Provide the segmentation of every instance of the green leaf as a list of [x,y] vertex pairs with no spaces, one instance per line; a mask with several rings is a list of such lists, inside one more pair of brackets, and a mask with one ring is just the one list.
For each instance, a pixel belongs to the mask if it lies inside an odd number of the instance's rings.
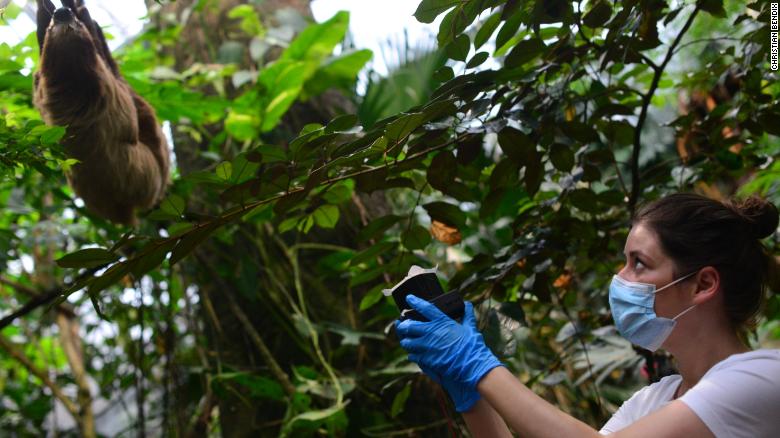
[[322,228],[334,228],[338,222],[339,216],[339,210],[337,206],[333,205],[323,205],[316,209],[312,215],[316,224]]
[[621,145],[629,145],[633,144],[634,136],[634,127],[626,121],[621,120],[619,121],[611,121],[606,125],[602,131],[607,139],[611,142]]
[[428,213],[432,220],[435,220],[460,229],[466,228],[466,220],[465,213],[456,206],[445,202],[438,201],[423,205],[423,207]]
[[424,122],[426,118],[425,114],[417,112],[415,113],[404,114],[389,124],[386,129],[386,136],[389,141],[394,142],[401,140],[410,134]]
[[471,23],[475,17],[470,17],[466,15],[467,9],[465,6],[469,3],[462,3],[461,5],[453,9],[445,15],[440,24],[437,39],[440,47],[445,47],[451,42],[455,40],[467,27]]
[[250,114],[246,114],[240,113],[235,110],[231,110],[228,115],[225,121],[225,129],[232,137],[240,141],[244,141],[257,138],[259,133],[260,121],[257,116]]
[[432,78],[438,82],[446,82],[454,78],[454,72],[452,68],[448,66],[439,68],[434,74]]
[[231,174],[230,181],[234,184],[241,184],[255,177],[255,175],[260,166],[260,163],[255,161],[250,161],[250,155],[254,153],[241,153],[233,159],[231,166]]
[[261,71],[258,77],[258,82],[266,91],[261,107],[263,111],[261,126],[261,132],[267,132],[274,128],[292,104],[298,97],[303,89],[303,85],[308,76],[316,69],[316,65],[310,62],[295,61],[281,58]]
[[228,18],[241,19],[240,27],[245,34],[252,36],[259,36],[264,34],[265,30],[261,23],[257,12],[252,5],[244,4],[243,5],[239,5],[231,9],[228,13]]
[[698,0],[697,5],[700,9],[714,16],[719,18],[723,18],[727,15],[723,4],[723,0]]
[[500,148],[508,158],[521,166],[526,164],[531,158],[535,150],[535,145],[532,139],[520,130],[510,127],[506,127],[498,133],[498,140]]
[[479,52],[474,55],[467,63],[466,68],[469,69],[474,68],[484,63],[489,57],[489,52]]
[[583,17],[583,24],[591,28],[595,28],[603,26],[610,18],[612,13],[612,7],[608,1],[604,0],[598,0],[592,7]]
[[431,235],[427,229],[419,225],[415,225],[406,230],[402,235],[402,242],[405,247],[410,250],[423,249],[431,242]]
[[185,176],[181,179],[189,183],[202,184],[209,184],[213,185],[226,186],[226,181],[222,179],[213,173],[206,171],[196,171]]
[[172,252],[169,262],[172,265],[176,263],[192,252],[197,246],[210,236],[212,232],[217,228],[214,224],[191,231],[178,241]]
[[56,260],[57,265],[63,268],[91,268],[111,263],[119,259],[119,256],[103,248],[88,248],[71,253]]
[[408,398],[411,392],[411,385],[407,384],[395,397],[392,404],[391,411],[391,417],[394,418],[398,416],[404,409]]
[[373,245],[360,252],[350,259],[350,266],[356,266],[364,262],[375,261],[376,257],[391,250],[398,244],[393,242],[381,242]]
[[344,182],[337,184],[333,185],[323,196],[324,200],[331,204],[336,205],[343,203],[351,199],[352,195],[354,191],[354,183],[350,180],[351,181]]
[[462,3],[462,0],[423,0],[419,5],[414,14],[414,16],[419,22],[428,24],[434,22],[435,18],[449,9]]
[[135,278],[139,278],[153,269],[157,268],[165,259],[169,252],[173,249],[177,242],[172,239],[163,241],[151,242],[143,252],[136,256],[133,260],[128,262],[128,266]]
[[586,143],[596,142],[600,139],[597,132],[591,125],[576,121],[571,121],[567,122],[564,122],[561,126],[562,131],[571,138],[579,142]]
[[325,134],[348,130],[355,126],[358,121],[357,115],[347,114],[336,117],[327,126],[325,130]]
[[598,199],[595,193],[589,189],[582,188],[571,191],[568,195],[570,201],[574,206],[583,211],[591,213],[599,213]]
[[66,132],[66,128],[57,126],[52,126],[54,127],[49,127],[41,134],[40,139],[43,145],[54,145],[58,143],[64,136]]
[[451,151],[442,151],[434,157],[427,171],[427,179],[431,186],[436,189],[442,191],[446,191],[448,187],[455,179],[457,172],[457,160]]
[[479,29],[474,39],[474,43],[475,49],[478,49],[486,43],[490,38],[497,28],[501,21],[501,12],[497,11],[488,18],[482,25]]
[[500,56],[498,54],[517,33],[524,18],[524,14],[521,8],[512,14],[504,23],[497,35],[495,44],[496,51],[493,56]]
[[575,161],[574,153],[569,146],[560,143],[556,143],[551,146],[549,154],[550,160],[555,168],[561,171],[566,172],[570,171],[574,165]]
[[172,193],[162,201],[160,205],[160,210],[175,216],[181,216],[184,212],[186,203],[184,199],[180,196],[174,193]]
[[57,160],[58,165],[59,165],[63,172],[67,173],[71,171],[72,167],[76,164],[80,162],[79,160],[70,158],[70,159],[61,160]]
[[544,179],[544,167],[541,159],[541,155],[535,152],[533,159],[528,163],[526,165],[524,180],[527,193],[532,196],[538,191]]
[[521,166],[520,162],[509,159],[506,159],[499,162],[493,169],[490,175],[489,182],[492,189],[496,189],[506,187],[510,187],[517,183],[518,179],[518,174]]
[[530,61],[540,55],[546,48],[546,46],[542,40],[537,38],[533,38],[520,41],[510,52],[505,59],[504,64],[507,68],[514,68],[519,67]]
[[309,60],[320,61],[332,53],[337,44],[342,41],[346,34],[349,22],[349,13],[345,11],[339,11],[331,19],[319,24],[312,24],[299,34],[282,54],[280,59],[287,60],[295,60],[302,61]]
[[315,422],[323,420],[333,416],[343,410],[343,405],[339,406],[338,405],[322,410],[308,411],[297,415],[291,419],[289,421],[285,426],[281,435],[282,436],[289,436],[289,432],[291,425],[300,420]]
[[383,216],[373,220],[362,229],[360,231],[357,238],[360,241],[364,241],[378,236],[378,234],[383,233],[403,218],[400,216],[390,214],[392,215]]
[[373,56],[373,54],[369,49],[351,51],[343,54],[338,57],[326,61],[305,84],[305,93],[304,97],[309,97],[318,95],[330,88],[338,88],[351,93],[354,89],[358,74]]
[[215,173],[221,179],[225,181],[229,181],[231,177],[232,173],[232,164],[226,161],[221,163],[217,166]]
[[465,34],[460,34],[455,40],[448,44],[445,50],[449,58],[454,60],[461,61],[465,61],[468,55],[470,48],[470,42],[469,37]]
[[384,296],[382,292],[383,286],[381,284],[371,289],[361,300],[359,307],[359,311],[364,311],[372,307],[380,301],[381,301]]
[[280,384],[274,380],[264,376],[241,372],[234,373],[223,373],[213,376],[217,381],[226,380],[235,382],[249,389],[251,396],[263,399],[268,399],[280,401],[284,399],[284,392]]
[[92,279],[88,285],[87,292],[93,299],[93,304],[96,302],[94,298],[96,294],[111,285],[117,282],[129,272],[129,267],[127,263],[117,263],[107,270],[100,276]]

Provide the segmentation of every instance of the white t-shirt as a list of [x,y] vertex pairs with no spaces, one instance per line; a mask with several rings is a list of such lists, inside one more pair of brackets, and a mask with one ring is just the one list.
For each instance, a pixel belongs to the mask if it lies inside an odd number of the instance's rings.
[[[702,420],[717,438],[780,438],[780,350],[765,349],[732,355],[712,367],[696,385],[679,398]],[[681,381],[681,375],[672,375],[641,389],[622,405],[599,432],[605,435],[618,431],[671,402]]]

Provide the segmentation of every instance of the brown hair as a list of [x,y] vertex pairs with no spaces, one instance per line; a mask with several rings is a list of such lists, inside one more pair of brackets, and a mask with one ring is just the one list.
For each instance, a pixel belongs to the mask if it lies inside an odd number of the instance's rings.
[[643,224],[655,232],[659,238],[662,249],[674,262],[676,269],[675,278],[709,265],[716,268],[720,275],[721,289],[724,294],[725,310],[734,329],[741,333],[754,327],[764,301],[769,260],[765,249],[760,240],[773,234],[778,226],[778,210],[773,204],[755,196],[739,201],[722,202],[691,193],[682,193],[667,196],[643,206],[634,217],[633,224]]

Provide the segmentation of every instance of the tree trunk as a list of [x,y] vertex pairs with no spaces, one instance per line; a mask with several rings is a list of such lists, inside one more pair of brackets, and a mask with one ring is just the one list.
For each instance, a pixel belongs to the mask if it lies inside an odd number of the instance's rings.
[[[79,330],[79,320],[75,316],[58,311],[56,317],[56,322],[58,327],[60,343],[69,366],[74,381],[77,387],[77,393],[78,415],[75,419],[79,427],[81,437],[92,438],[96,436],[94,416],[92,406],[92,397],[89,382],[84,363],[84,357]],[[33,252],[36,267],[33,281],[37,289],[41,291],[48,291],[57,288],[57,282],[54,273],[55,263],[53,258],[54,250],[53,245],[45,242],[54,242],[50,236],[38,236],[39,244],[34,247]],[[50,194],[44,201],[45,205],[51,203]],[[47,220],[44,215],[41,220]]]
[[[208,350],[212,354],[210,366],[212,375],[219,366],[226,371],[260,370],[259,374],[276,377],[289,396],[290,382],[292,373],[287,364],[311,363],[312,359],[302,347],[296,348],[278,322],[270,317],[285,302],[275,301],[263,285],[268,281],[259,278],[256,296],[242,296],[236,292],[232,279],[239,275],[240,265],[253,260],[284,260],[285,256],[271,238],[272,230],[248,224],[240,224],[234,234],[255,238],[237,237],[232,244],[211,242],[206,245],[218,246],[215,251],[197,251],[197,255],[184,260],[182,271],[189,273],[199,290],[201,319],[206,327]],[[242,35],[233,20],[226,16],[233,7],[247,3],[239,0],[223,0],[208,2],[200,13],[193,10],[194,0],[179,0],[161,7],[151,0],[146,0],[158,28],[181,22],[183,27],[177,44],[168,55],[172,56],[177,70],[182,71],[196,63],[209,64],[216,63],[216,53],[221,44],[232,39],[248,45],[250,40]],[[229,390],[220,391],[217,401],[221,431],[224,437],[275,436],[285,414],[285,405],[271,403],[259,406],[246,402],[251,399],[245,388],[230,386]],[[340,112],[354,112],[351,101],[338,92],[330,91],[303,104],[295,104],[281,122],[282,134],[271,132],[268,138],[290,138],[290,133],[297,133],[308,123],[326,123]],[[206,162],[198,157],[208,148],[208,141],[197,142],[187,133],[173,126],[174,148],[180,173],[185,175],[205,167]],[[273,26],[274,11],[290,7],[305,17],[312,17],[308,0],[265,0],[256,7],[265,26]],[[325,298],[311,305],[329,316],[331,320],[346,319],[344,307],[337,300]],[[208,422],[209,412],[195,412],[201,420],[196,422],[198,430],[203,430],[203,419]],[[246,255],[227,261],[215,254]],[[211,397],[204,397],[203,409],[211,409]],[[235,94],[230,85],[225,85],[229,97]],[[289,292],[294,289],[290,281],[283,285]],[[172,23],[165,23],[165,17],[175,17]],[[246,55],[243,68],[252,61]],[[203,89],[208,94],[215,90]],[[287,330],[294,330],[291,323]]]

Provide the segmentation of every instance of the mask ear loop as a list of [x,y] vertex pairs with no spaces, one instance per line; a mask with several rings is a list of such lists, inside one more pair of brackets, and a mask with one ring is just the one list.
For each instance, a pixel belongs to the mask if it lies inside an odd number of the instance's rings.
[[654,294],[656,294],[663,290],[668,288],[674,285],[679,283],[697,273],[699,271],[697,270],[675,280],[668,284],[654,291]]
[[698,305],[694,304],[673,318],[671,319],[675,321],[677,321],[676,320],[692,310]]
[[[664,289],[680,282],[690,277],[699,271],[698,270],[690,273],[676,280],[660,289],[656,291],[656,293],[663,289]],[[698,305],[694,304],[683,311],[673,318],[671,319],[674,321],[681,317],[692,310]]]

